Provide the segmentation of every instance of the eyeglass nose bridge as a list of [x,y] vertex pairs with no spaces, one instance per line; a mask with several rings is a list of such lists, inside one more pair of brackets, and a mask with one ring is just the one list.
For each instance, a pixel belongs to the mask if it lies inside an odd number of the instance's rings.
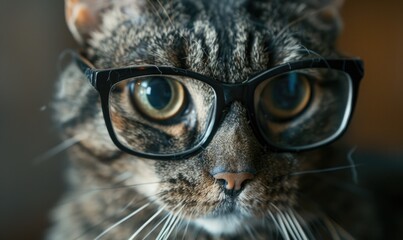
[[[223,109],[227,109],[234,101],[239,101],[242,105],[246,107],[247,114],[248,120],[256,138],[260,144],[264,147],[268,144],[260,133],[260,131],[252,119],[254,118],[254,114],[251,108],[251,102],[249,102],[251,98],[250,94],[253,94],[254,89],[253,85],[250,85],[246,83],[241,83],[237,84],[222,84],[221,87],[223,91],[224,101]],[[221,121],[225,114],[220,116]],[[214,133],[211,135],[215,135]]]
[[222,86],[224,97],[225,106],[227,106],[231,104],[232,102],[237,101],[242,102],[240,103],[245,103],[245,99],[246,89],[247,89],[245,84],[223,84]]

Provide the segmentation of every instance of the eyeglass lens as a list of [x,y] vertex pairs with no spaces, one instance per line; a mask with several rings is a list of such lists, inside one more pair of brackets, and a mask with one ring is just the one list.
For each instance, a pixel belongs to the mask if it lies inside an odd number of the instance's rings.
[[140,153],[147,154],[170,154],[181,153],[196,148],[206,136],[210,126],[213,120],[216,106],[216,95],[214,89],[209,85],[201,81],[181,76],[170,76],[156,75],[154,76],[146,76],[128,79],[119,82],[112,87],[109,94],[109,112],[113,130],[119,142],[127,148]]
[[340,131],[346,123],[351,110],[352,94],[352,84],[349,75],[341,71],[325,68],[321,69],[306,69],[291,71],[266,80],[260,83],[256,89],[254,95],[254,110],[256,114],[256,121],[261,133],[266,141],[277,147],[285,149],[290,148],[299,148],[315,144],[330,139]]

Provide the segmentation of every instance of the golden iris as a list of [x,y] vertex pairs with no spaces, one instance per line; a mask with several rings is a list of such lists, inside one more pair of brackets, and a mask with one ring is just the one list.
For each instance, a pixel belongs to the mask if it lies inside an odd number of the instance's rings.
[[186,104],[186,94],[183,85],[178,81],[172,78],[157,76],[150,76],[148,77],[140,78],[130,84],[130,94],[131,100],[134,105],[145,117],[158,121],[164,121],[172,119],[182,112]]
[[292,72],[278,76],[265,82],[259,97],[260,101],[260,109],[273,120],[281,121],[293,119],[301,113],[308,105],[312,94],[311,85],[308,79],[305,75],[296,72]]

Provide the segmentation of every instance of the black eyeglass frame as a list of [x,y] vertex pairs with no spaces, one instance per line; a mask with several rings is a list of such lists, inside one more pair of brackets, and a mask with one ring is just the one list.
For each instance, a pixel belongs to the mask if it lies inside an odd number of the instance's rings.
[[[119,68],[103,69],[96,69],[91,63],[78,53],[74,53],[74,58],[75,62],[87,78],[92,86],[98,91],[100,95],[103,114],[110,137],[116,146],[123,151],[136,156],[161,160],[169,160],[182,159],[198,153],[209,144],[218,129],[223,117],[224,109],[235,101],[241,102],[247,109],[247,114],[256,137],[262,146],[270,148],[271,151],[280,152],[297,152],[311,150],[332,143],[337,139],[345,132],[353,114],[358,94],[359,84],[364,75],[363,61],[359,59],[334,59],[314,58],[301,60],[280,65],[264,71],[241,83],[232,84],[220,82],[216,80],[192,71],[168,66],[136,66]],[[213,88],[216,95],[216,103],[213,118],[202,140],[193,148],[180,153],[164,154],[152,154],[137,152],[125,146],[119,142],[113,128],[109,112],[109,96],[111,88],[118,82],[132,78],[139,77],[149,75],[169,75],[189,77],[204,82]],[[351,92],[352,96],[350,110],[346,120],[333,135],[323,140],[313,144],[297,147],[284,148],[267,141],[260,132],[255,116],[254,101],[254,93],[256,88],[261,82],[273,77],[292,71],[310,68],[324,68],[338,70],[347,73],[350,77],[352,85]]]

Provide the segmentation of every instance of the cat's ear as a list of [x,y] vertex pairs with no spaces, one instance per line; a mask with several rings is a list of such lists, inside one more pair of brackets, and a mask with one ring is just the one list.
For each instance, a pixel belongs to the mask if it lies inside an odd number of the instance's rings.
[[74,37],[80,44],[84,44],[92,32],[97,30],[102,23],[102,14],[106,11],[113,8],[117,8],[122,10],[125,14],[134,16],[140,12],[139,8],[142,4],[143,0],[134,0],[130,1],[126,0],[65,0],[65,7],[66,21],[69,28],[71,32]]
[[344,0],[315,0],[316,4],[316,13],[311,16],[310,20],[315,26],[321,30],[326,31],[332,34],[338,35],[342,27],[342,23],[340,13],[342,7],[344,3]]

